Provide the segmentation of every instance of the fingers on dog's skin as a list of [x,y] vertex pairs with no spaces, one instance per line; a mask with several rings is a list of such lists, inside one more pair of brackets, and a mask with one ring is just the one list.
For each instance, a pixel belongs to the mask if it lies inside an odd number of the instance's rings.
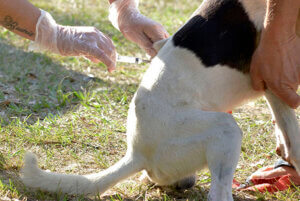
[[153,43],[160,40],[165,39],[169,37],[169,35],[165,29],[160,25],[157,25],[153,28],[155,29],[146,30],[145,34],[149,37],[152,42]]
[[169,33],[166,32],[164,35],[164,37],[165,39],[170,37]]
[[259,91],[264,91],[265,89],[265,82],[260,77],[256,77],[256,78],[251,80],[252,86],[254,90]]
[[251,82],[253,89],[257,91],[261,91],[265,90],[265,83],[261,76],[260,75],[258,71],[257,64],[253,63],[251,63],[250,72],[251,78]]
[[250,68],[251,81],[253,89],[258,91],[262,91],[268,88],[278,97],[292,108],[295,109],[300,105],[300,97],[296,92],[297,86],[292,87],[288,84],[282,84],[279,82],[265,82],[263,78],[261,76],[258,68],[257,67],[258,64],[253,61]]
[[158,41],[161,40],[165,39],[169,37],[169,35],[164,28],[160,25],[156,25],[153,29],[149,29],[145,30],[144,34],[142,37],[144,42],[143,47],[148,54],[152,57],[154,57],[157,53],[157,51],[153,48],[153,44]]
[[278,88],[276,88],[272,86],[269,86],[270,90],[283,101],[287,104],[292,108],[295,109],[299,106],[300,102],[300,97],[296,92],[295,90],[290,87]]
[[139,37],[141,37],[140,40],[141,42],[139,43],[140,47],[144,49],[147,53],[148,54],[152,57],[154,57],[157,53],[155,49],[153,47],[153,43],[150,38],[146,37],[148,36],[144,34]]

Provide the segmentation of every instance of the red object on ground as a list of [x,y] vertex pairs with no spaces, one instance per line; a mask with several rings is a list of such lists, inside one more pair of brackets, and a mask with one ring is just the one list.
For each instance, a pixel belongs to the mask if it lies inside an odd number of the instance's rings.
[[[284,175],[272,178],[262,179],[251,179],[250,182],[249,186],[245,185],[245,186],[242,185],[234,179],[233,182],[232,187],[233,189],[237,188],[237,190],[244,191],[258,191],[262,193],[266,192],[273,193],[279,191],[283,191],[288,189],[292,184],[291,179],[291,175],[289,174],[285,174],[287,175]],[[273,170],[273,168],[267,168],[265,171]]]
[[232,188],[234,189],[239,187],[240,185],[239,181],[238,183],[234,178],[233,181]]
[[253,186],[247,187],[243,189],[240,190],[244,191],[257,191],[257,190],[262,193],[266,192],[266,191],[270,193],[274,193],[274,192],[287,190],[291,185],[290,175],[285,175],[283,176],[270,179],[252,179],[251,181],[253,182]]

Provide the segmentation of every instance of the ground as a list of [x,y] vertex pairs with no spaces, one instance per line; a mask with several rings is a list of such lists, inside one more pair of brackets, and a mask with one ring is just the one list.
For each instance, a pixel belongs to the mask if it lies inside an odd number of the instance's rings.
[[[103,64],[94,64],[82,58],[68,57],[63,57],[48,53],[33,53],[28,50],[29,42],[0,27],[0,182],[0,200],[176,200],[205,200],[209,189],[210,176],[208,171],[199,172],[196,186],[190,190],[179,192],[171,188],[163,188],[138,182],[138,174],[117,185],[101,197],[77,197],[58,194],[51,194],[27,188],[20,182],[20,171],[23,164],[23,157],[26,151],[32,151],[38,155],[40,167],[52,171],[81,174],[91,173],[107,168],[118,160],[124,155],[126,148],[125,124],[126,120],[128,105],[148,65],[131,65],[119,63],[116,71],[109,74]],[[276,161],[274,129],[269,111],[264,100],[259,99],[233,111],[234,116],[244,133],[241,156],[235,175],[235,179],[242,182],[252,173],[260,167],[272,164]],[[111,26],[107,18],[108,2],[104,0],[31,0],[33,4],[51,13],[58,23],[66,25],[84,25],[95,26],[113,39],[119,53],[123,55],[136,56],[145,58],[145,53],[135,45],[129,42],[116,30]],[[173,0],[156,1],[152,0],[142,0],[140,4],[141,12],[164,25],[171,35],[185,22],[201,1]],[[235,200],[241,201],[248,200],[300,200],[300,188],[293,187],[287,191],[271,194],[233,192]],[[300,111],[296,110],[299,119]]]

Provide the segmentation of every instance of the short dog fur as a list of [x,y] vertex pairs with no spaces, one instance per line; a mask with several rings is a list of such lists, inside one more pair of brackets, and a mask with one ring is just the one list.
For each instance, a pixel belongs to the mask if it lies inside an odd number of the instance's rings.
[[294,111],[270,92],[263,93],[252,90],[249,72],[250,60],[259,40],[259,34],[262,27],[266,8],[266,0],[205,0],[195,12],[187,23],[169,39],[156,43],[157,48],[162,47],[146,72],[138,89],[130,105],[127,123],[127,153],[119,162],[105,170],[95,174],[82,176],[53,173],[44,171],[38,168],[36,156],[29,153],[25,156],[25,163],[23,171],[23,181],[27,186],[53,192],[61,192],[71,194],[101,194],[117,183],[140,171],[144,170],[151,181],[161,185],[168,185],[183,181],[188,181],[199,170],[207,166],[211,173],[211,186],[208,197],[212,201],[233,201],[231,186],[235,169],[238,162],[241,146],[242,133],[232,116],[226,112],[254,98],[265,95],[277,124],[276,128],[277,144],[282,156],[293,164],[300,173],[300,134],[297,120]]

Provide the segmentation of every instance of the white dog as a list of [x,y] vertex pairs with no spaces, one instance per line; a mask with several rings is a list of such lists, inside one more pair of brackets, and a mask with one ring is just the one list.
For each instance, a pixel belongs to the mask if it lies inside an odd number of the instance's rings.
[[[252,89],[249,73],[249,68],[251,57],[255,49],[263,23],[266,7],[266,0],[205,0],[188,22],[173,36],[163,42],[159,42],[156,46],[163,46],[153,60],[142,81],[130,105],[127,123],[127,153],[121,160],[111,167],[99,173],[86,176],[51,173],[38,169],[36,157],[32,154],[26,154],[23,172],[23,181],[27,186],[53,192],[61,192],[71,194],[101,194],[117,183],[140,171],[145,170],[151,181],[161,185],[169,185],[181,181],[188,181],[199,170],[207,166],[211,173],[211,188],[208,196],[211,201],[233,201],[231,185],[233,176],[239,157],[241,145],[242,133],[232,116],[226,112],[247,101],[263,94]],[[277,141],[283,157],[287,159],[300,171],[300,135],[298,123],[294,111],[269,92],[265,94],[277,123]]]

